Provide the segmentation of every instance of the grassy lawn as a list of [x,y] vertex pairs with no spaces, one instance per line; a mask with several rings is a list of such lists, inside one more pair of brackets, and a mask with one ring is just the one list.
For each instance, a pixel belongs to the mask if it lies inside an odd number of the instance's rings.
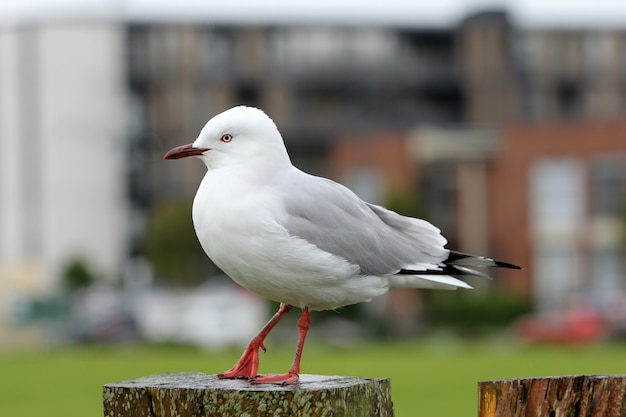
[[[461,343],[451,340],[428,340],[415,342],[372,343],[343,348],[336,348],[312,344],[306,346],[302,363],[304,373],[309,373],[391,378],[393,399],[397,416],[440,416],[447,417],[476,416],[477,382],[483,380],[533,376],[612,373],[626,375],[626,343],[588,346],[564,346],[526,347],[504,342]],[[215,374],[232,366],[242,352],[235,350],[209,352],[181,347],[132,346],[128,347],[82,347],[43,351],[0,352],[0,416],[102,417],[101,388],[103,384],[159,373],[197,371]],[[270,341],[267,354],[261,356],[261,372],[283,372],[289,367],[293,353],[291,347],[277,346]]]

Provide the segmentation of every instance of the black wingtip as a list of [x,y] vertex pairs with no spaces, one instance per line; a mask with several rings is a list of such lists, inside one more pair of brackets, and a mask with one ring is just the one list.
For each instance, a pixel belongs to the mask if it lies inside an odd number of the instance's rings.
[[506,262],[495,260],[494,259],[480,256],[476,256],[461,252],[450,250],[448,259],[444,262],[448,264],[463,263],[469,263],[466,261],[473,261],[478,262],[469,266],[484,266],[499,267],[511,269],[522,270],[523,268],[517,265]]
[[500,267],[506,268],[519,270],[523,270],[524,269],[520,266],[513,264],[505,262],[499,261],[494,261],[495,265],[495,266]]

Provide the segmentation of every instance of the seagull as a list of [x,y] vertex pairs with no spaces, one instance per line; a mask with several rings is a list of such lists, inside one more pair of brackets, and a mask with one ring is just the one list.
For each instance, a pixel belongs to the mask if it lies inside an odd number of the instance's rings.
[[[199,242],[210,259],[237,284],[260,296],[280,303],[279,310],[249,343],[238,362],[230,369],[217,376],[222,379],[246,379],[252,383],[294,384],[299,381],[301,356],[310,322],[310,311],[336,309],[344,306],[367,301],[398,288],[452,289],[473,287],[458,278],[471,275],[488,277],[473,267],[499,267],[521,269],[516,265],[445,249],[447,241],[436,227],[424,220],[403,216],[380,206],[365,202],[349,189],[331,180],[306,173],[293,166],[277,126],[261,109],[239,105],[215,116],[207,122],[194,142],[173,148],[163,156],[168,160],[197,157],[206,165],[207,171],[193,200],[192,219]],[[286,374],[258,375],[259,349],[265,350],[265,339],[278,322],[295,306],[302,311],[298,323],[298,338],[294,361]]]

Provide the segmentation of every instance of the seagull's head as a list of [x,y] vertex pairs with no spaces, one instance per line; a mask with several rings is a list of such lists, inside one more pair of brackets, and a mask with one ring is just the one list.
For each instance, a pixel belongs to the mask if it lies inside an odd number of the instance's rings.
[[215,116],[206,123],[196,140],[191,144],[179,146],[172,149],[165,154],[164,159],[178,159],[193,156],[200,158],[211,169],[240,164],[252,164],[257,161],[267,164],[275,164],[281,161],[289,160],[282,138],[274,122],[260,109],[238,105]]

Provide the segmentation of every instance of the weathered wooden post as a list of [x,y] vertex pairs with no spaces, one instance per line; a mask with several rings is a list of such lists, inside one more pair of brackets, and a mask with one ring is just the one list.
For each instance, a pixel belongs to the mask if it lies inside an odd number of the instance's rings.
[[478,417],[619,417],[626,416],[626,375],[593,375],[591,376],[573,376],[515,379],[487,381],[478,383]]
[[389,379],[373,379],[335,376],[301,375],[299,384],[291,386],[253,385],[241,380],[219,380],[216,376],[199,373],[177,373],[150,376],[128,381],[109,384],[103,387],[104,417],[199,417],[210,416],[233,417],[296,416],[390,417],[394,416]]

